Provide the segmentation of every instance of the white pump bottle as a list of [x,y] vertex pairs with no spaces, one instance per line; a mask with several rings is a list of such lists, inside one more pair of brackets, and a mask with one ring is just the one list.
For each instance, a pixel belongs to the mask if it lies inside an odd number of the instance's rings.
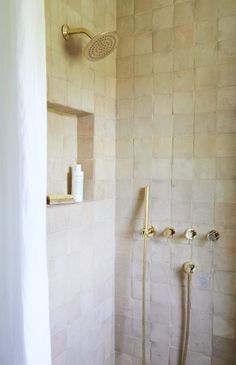
[[72,175],[72,194],[74,198],[75,202],[82,202],[83,200],[83,191],[84,177],[84,173],[81,169],[81,165],[79,164],[78,164],[74,167]]

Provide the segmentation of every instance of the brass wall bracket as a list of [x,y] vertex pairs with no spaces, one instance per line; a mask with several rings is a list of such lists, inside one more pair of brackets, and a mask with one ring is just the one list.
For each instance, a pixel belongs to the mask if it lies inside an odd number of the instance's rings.
[[148,238],[153,237],[156,233],[156,231],[154,227],[152,226],[148,227],[150,228],[144,228],[142,231],[142,235],[148,237]]

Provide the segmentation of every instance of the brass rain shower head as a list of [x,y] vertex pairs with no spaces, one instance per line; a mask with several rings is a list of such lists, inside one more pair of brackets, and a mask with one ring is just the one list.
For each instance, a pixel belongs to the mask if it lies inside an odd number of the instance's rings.
[[61,29],[62,30],[62,34],[65,40],[69,40],[72,35],[77,34],[83,34],[87,35],[90,39],[84,50],[84,55],[88,60],[92,61],[96,61],[100,60],[104,58],[113,52],[116,47],[118,43],[118,36],[116,32],[107,32],[97,35],[95,35],[86,28],[81,27],[79,28],[75,28],[71,29],[68,25],[64,24]]

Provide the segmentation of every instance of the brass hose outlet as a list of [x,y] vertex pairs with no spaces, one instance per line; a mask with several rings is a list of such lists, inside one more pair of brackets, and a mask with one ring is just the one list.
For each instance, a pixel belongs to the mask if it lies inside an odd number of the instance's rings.
[[183,267],[186,274],[192,274],[196,272],[197,268],[197,267],[196,263],[195,263],[191,261],[187,262],[186,262]]

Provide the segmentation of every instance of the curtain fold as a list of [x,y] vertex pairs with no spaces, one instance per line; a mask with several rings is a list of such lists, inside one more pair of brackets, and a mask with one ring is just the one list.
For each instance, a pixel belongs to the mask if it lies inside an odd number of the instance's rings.
[[46,184],[46,74],[45,47],[44,0],[0,0],[1,7],[0,14],[0,42],[1,46],[0,57],[0,365],[51,365],[50,343],[46,240],[46,213],[45,206]]

